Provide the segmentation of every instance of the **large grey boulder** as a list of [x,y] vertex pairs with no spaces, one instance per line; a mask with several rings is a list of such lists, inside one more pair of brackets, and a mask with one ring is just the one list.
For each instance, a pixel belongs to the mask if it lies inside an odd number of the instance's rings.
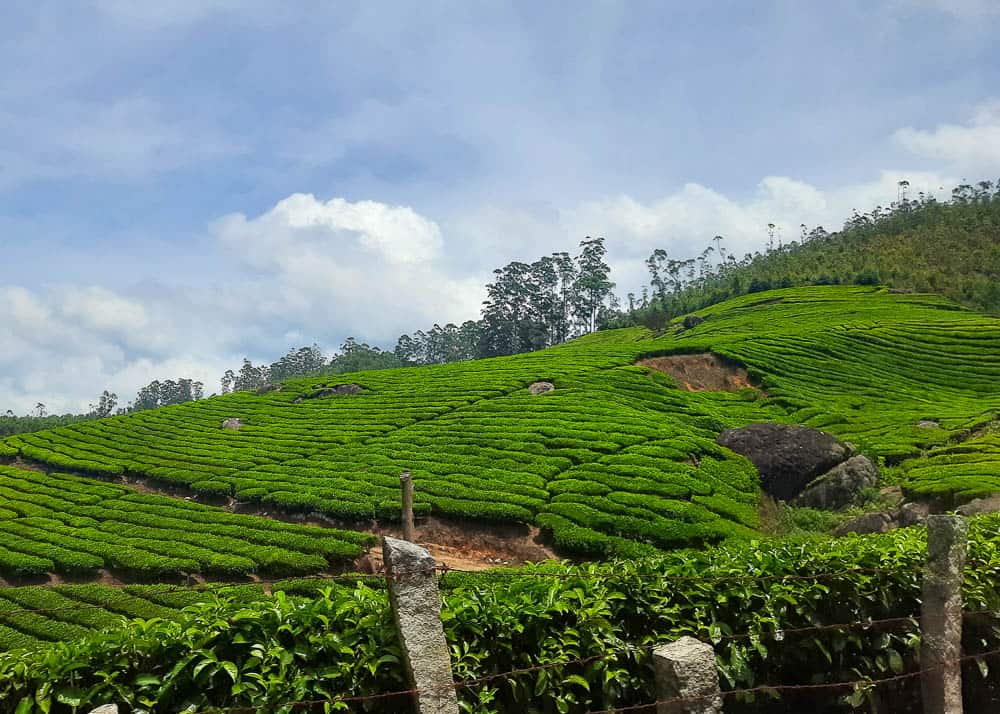
[[955,509],[958,514],[964,516],[972,516],[1000,512],[1000,493],[986,498],[977,498]]
[[836,529],[835,534],[841,536],[851,533],[863,534],[880,533],[884,533],[892,529],[895,525],[889,514],[885,513],[868,513],[857,517],[842,524]]
[[813,480],[854,455],[849,446],[830,435],[807,427],[764,422],[752,424],[745,427],[723,431],[717,439],[717,443],[747,457],[756,467],[761,476],[764,491],[778,499],[787,501],[793,499]]
[[879,474],[877,466],[866,456],[858,455],[848,459],[813,481],[792,501],[793,505],[829,510],[839,510],[855,502],[858,492],[865,488],[875,486],[878,482]]
[[917,502],[909,502],[901,505],[897,513],[897,517],[900,527],[906,527],[918,525],[925,525],[930,512],[929,504]]
[[242,427],[244,423],[242,419],[233,417],[235,418],[228,418],[223,421],[221,425],[222,429],[238,431]]

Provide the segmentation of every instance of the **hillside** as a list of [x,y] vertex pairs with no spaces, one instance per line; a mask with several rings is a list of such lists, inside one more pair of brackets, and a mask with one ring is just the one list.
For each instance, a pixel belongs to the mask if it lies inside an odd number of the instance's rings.
[[[639,554],[665,548],[751,535],[758,526],[756,472],[748,461],[714,444],[721,429],[763,420],[800,423],[826,430],[897,467],[904,490],[959,500],[999,490],[995,437],[982,431],[1000,411],[1000,320],[966,310],[943,298],[874,288],[810,287],[753,294],[701,310],[705,321],[689,330],[674,325],[658,338],[641,328],[601,332],[535,353],[455,364],[340,375],[335,381],[289,380],[278,392],[238,394],[8,438],[0,443],[0,453],[53,468],[183,488],[210,502],[256,504],[258,508],[322,513],[347,523],[392,518],[399,513],[398,474],[409,469],[417,484],[417,512],[451,518],[535,524],[548,531],[561,551],[580,555]],[[687,391],[665,374],[633,364],[645,356],[710,352],[744,366],[751,385],[735,391]],[[122,508],[111,501],[86,513],[120,521]],[[555,390],[534,397],[526,387],[539,380],[554,382]],[[30,516],[12,504],[6,511],[15,523]],[[358,394],[336,394],[332,387],[359,384]],[[220,428],[230,417],[243,420],[239,431]]]
[[633,308],[625,316],[612,318],[610,324],[617,326],[640,324],[659,328],[666,319],[746,294],[784,287],[816,285],[883,285],[906,291],[937,293],[973,309],[1000,315],[1000,187],[987,182],[954,188],[950,202],[939,202],[927,196],[895,203],[888,209],[878,207],[866,214],[854,214],[839,231],[829,232],[820,227],[807,232],[805,225],[797,240],[776,241],[764,251],[740,257],[727,250],[722,235],[696,259],[675,260],[664,251],[655,251],[647,261],[651,281],[641,300],[629,296]]

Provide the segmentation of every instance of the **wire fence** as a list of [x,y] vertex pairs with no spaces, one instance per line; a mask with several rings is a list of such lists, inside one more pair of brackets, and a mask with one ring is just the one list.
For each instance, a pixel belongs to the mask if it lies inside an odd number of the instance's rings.
[[[299,588],[324,584],[369,582],[381,584],[421,576],[435,575],[446,581],[450,575],[469,576],[471,583],[531,579],[599,581],[610,580],[650,580],[665,584],[700,582],[711,584],[731,582],[757,582],[765,584],[808,581],[821,582],[863,576],[918,574],[923,572],[923,563],[904,566],[852,568],[815,573],[696,575],[675,575],[656,573],[623,573],[577,570],[550,571],[545,569],[476,571],[451,568],[446,565],[393,572],[327,574],[294,578],[228,580],[188,583],[147,585],[153,595],[174,592],[214,592],[246,587],[277,588]],[[710,632],[714,623],[691,622],[686,633],[703,636],[715,644],[743,640],[758,642],[783,641],[790,637],[810,635],[825,632],[871,631],[907,626],[914,630],[930,616],[925,612],[903,616],[806,625],[800,627],[764,629],[726,634]],[[658,640],[639,643],[622,643],[592,655],[557,660],[453,681],[449,686],[460,692],[537,673],[584,666],[598,662],[650,654],[668,640]],[[863,678],[847,681],[802,684],[780,683],[730,689],[720,692],[723,698],[788,692],[841,691],[850,689],[879,687],[923,676],[944,666],[991,659],[1000,654],[998,649],[963,656],[935,666],[876,679]],[[411,688],[364,695],[350,695],[217,708],[212,711],[252,713],[276,708],[304,709],[341,704],[366,705],[429,694],[429,689]],[[48,607],[21,607],[0,611],[0,622],[17,615],[53,615],[78,610],[110,609],[114,605],[87,602],[72,605]],[[608,714],[654,710],[658,706],[696,702],[700,698],[677,697],[607,709],[589,710],[585,714]],[[1000,620],[1000,609],[965,610],[961,617]],[[73,584],[46,583],[35,587],[64,588]],[[971,568],[997,565],[973,562],[966,563]],[[142,591],[132,591],[141,598]],[[675,638],[682,633],[670,633]]]
[[[705,701],[717,696],[724,698],[761,694],[773,694],[787,692],[831,692],[862,688],[871,689],[924,676],[949,666],[990,659],[1000,656],[1000,648],[978,653],[965,655],[934,666],[877,679],[861,679],[825,683],[805,684],[771,684],[725,690],[716,695],[675,697],[659,699],[641,704],[626,705],[598,710],[588,709],[584,714],[624,714],[628,712],[648,711],[664,705],[692,704]],[[524,668],[482,677],[459,680],[448,686],[457,690],[474,687],[489,682],[561,667],[586,664],[610,657],[614,654],[630,654],[644,650],[650,650],[657,645],[627,646],[612,653]],[[395,699],[411,699],[421,695],[435,693],[432,688],[412,688],[376,694],[311,699],[279,703],[282,708],[303,709],[336,704],[366,704]],[[270,704],[218,707],[212,711],[236,714],[256,712],[274,708],[278,704]],[[843,623],[835,627],[848,627]],[[801,628],[802,633],[811,628]]]

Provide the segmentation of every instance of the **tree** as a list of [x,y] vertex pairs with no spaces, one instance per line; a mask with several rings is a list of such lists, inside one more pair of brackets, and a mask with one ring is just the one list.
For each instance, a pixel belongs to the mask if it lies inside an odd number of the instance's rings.
[[603,238],[592,239],[588,236],[580,243],[581,251],[576,260],[578,270],[575,289],[578,298],[575,314],[582,324],[585,332],[592,332],[596,329],[598,313],[605,299],[609,297],[615,284],[609,280],[610,266],[605,262],[606,250]]
[[141,411],[166,406],[200,400],[203,396],[203,383],[187,378],[182,377],[176,380],[168,379],[163,381],[155,380],[139,390],[135,398],[124,411],[129,412]]
[[99,418],[103,418],[113,414],[118,400],[117,394],[104,390],[100,396],[97,404],[90,404],[88,416]]
[[339,353],[335,355],[327,366],[326,371],[338,373],[383,369],[404,366],[396,354],[390,351],[384,351],[379,348],[358,341],[352,337],[348,337],[341,346]]
[[312,346],[292,349],[285,355],[267,368],[267,382],[275,382],[297,376],[303,376],[320,373],[327,365],[327,358],[315,342]]
[[236,376],[233,386],[233,391],[253,391],[258,389],[267,383],[268,375],[268,367],[262,365],[258,366],[254,366],[248,358],[244,357],[242,366],[239,372]]

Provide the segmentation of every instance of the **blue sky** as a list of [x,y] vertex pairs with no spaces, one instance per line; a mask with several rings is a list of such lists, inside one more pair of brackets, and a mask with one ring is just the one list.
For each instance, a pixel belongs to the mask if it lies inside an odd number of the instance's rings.
[[800,223],[836,228],[851,210],[891,202],[900,177],[925,190],[1000,175],[1000,4],[993,0],[899,0],[839,2],[319,2],[69,0],[12,2],[0,7],[0,408],[24,412],[40,400],[56,410],[81,408],[107,386],[126,398],[154,377],[196,376],[215,388],[219,374],[243,355],[270,360],[292,345],[316,342],[333,347],[349,334],[391,347],[400,332],[476,316],[484,282],[499,264],[573,246],[586,235],[606,235],[621,293],[639,286],[644,258],[656,246],[687,258],[720,232],[733,252],[759,248],[769,221],[793,234]]

